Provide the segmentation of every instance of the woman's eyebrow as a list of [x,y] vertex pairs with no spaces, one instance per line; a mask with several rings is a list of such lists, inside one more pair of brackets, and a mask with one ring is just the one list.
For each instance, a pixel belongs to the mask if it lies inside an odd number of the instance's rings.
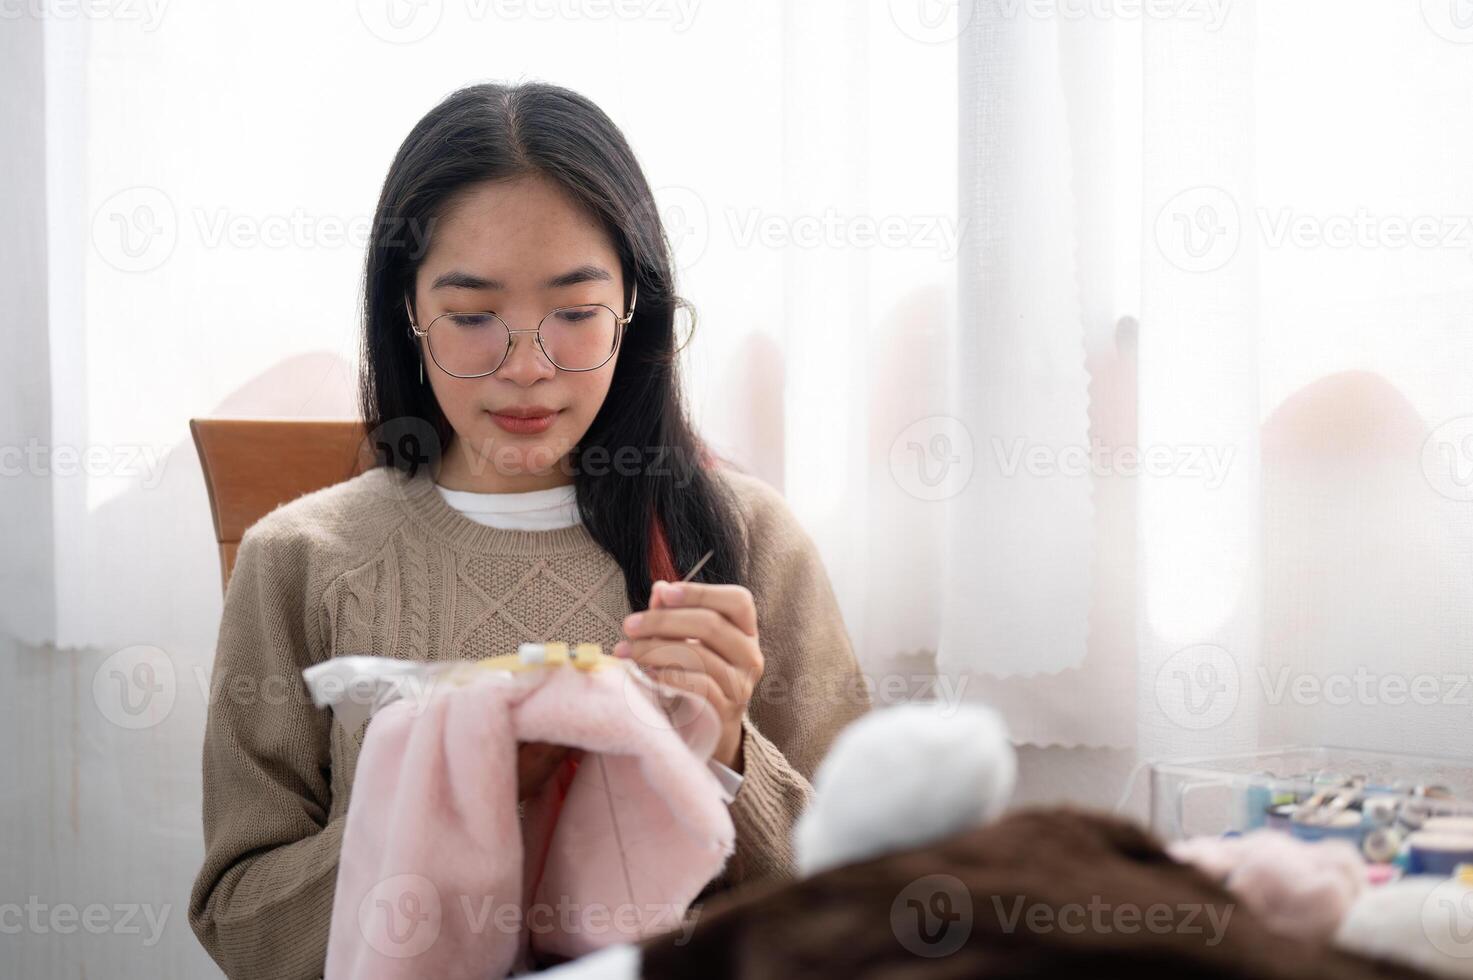
[[611,282],[613,277],[609,272],[600,266],[589,263],[580,266],[570,271],[554,277],[545,283],[545,287],[550,289],[589,282]]
[[[504,281],[484,277],[457,270],[442,273],[433,282],[430,289],[449,288],[481,290],[502,290],[506,288]],[[589,263],[553,277],[544,283],[544,288],[553,289],[588,282],[612,282],[612,274],[600,266]]]

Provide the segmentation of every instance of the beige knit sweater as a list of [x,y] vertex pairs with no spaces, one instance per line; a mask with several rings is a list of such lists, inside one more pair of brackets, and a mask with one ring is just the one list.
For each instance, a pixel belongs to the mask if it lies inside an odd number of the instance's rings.
[[[200,941],[230,977],[318,977],[323,968],[341,837],[363,728],[351,733],[312,705],[300,675],[303,668],[332,656],[366,654],[422,660],[473,658],[513,652],[521,641],[592,641],[611,649],[630,610],[619,567],[581,525],[546,531],[514,531],[481,525],[455,510],[437,492],[428,469],[411,478],[382,467],[282,505],[246,530],[225,597],[203,752],[205,858],[192,890],[188,917]],[[792,876],[791,825],[807,803],[813,771],[839,729],[871,705],[828,579],[812,541],[773,488],[755,477],[722,468],[737,501],[765,668],[743,722],[743,782],[730,808],[737,833],[736,853],[711,891],[755,880]]]

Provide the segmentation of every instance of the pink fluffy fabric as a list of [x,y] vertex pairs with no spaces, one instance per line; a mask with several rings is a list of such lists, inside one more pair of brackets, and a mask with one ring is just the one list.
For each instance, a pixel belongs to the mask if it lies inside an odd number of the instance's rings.
[[1367,884],[1367,868],[1357,849],[1345,840],[1331,839],[1307,843],[1275,830],[1261,829],[1239,837],[1200,837],[1169,844],[1167,850],[1176,860],[1193,865],[1223,883],[1274,931],[1296,938],[1318,941],[1329,940]]
[[[563,667],[509,674],[481,674],[462,684],[441,685],[427,698],[392,702],[375,713],[364,737],[346,818],[329,934],[326,978],[499,977],[527,968],[531,951],[570,959],[612,944],[634,941],[678,927],[693,898],[721,871],[734,849],[734,829],[719,782],[707,766],[720,726],[706,701],[691,696],[670,716],[625,660],[589,672]],[[586,754],[547,783],[518,817],[516,748],[519,741],[539,741],[581,748]]]

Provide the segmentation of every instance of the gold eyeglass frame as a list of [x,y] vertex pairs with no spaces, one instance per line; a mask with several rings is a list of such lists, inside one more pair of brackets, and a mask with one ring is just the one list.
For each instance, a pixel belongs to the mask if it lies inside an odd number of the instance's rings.
[[[604,303],[586,303],[556,308],[543,316],[536,328],[515,330],[496,311],[448,311],[435,317],[422,330],[415,322],[406,295],[405,302],[410,325],[409,330],[412,337],[426,339],[425,347],[429,350],[431,359],[441,371],[451,377],[462,379],[475,379],[493,375],[505,364],[511,353],[517,334],[533,334],[536,347],[556,370],[581,373],[600,369],[617,354],[625,330],[633,319],[638,289],[636,282],[633,287],[628,312],[622,316]],[[427,338],[435,322],[447,316],[462,316],[467,314],[493,316],[506,328],[508,336],[506,348],[500,360],[492,370],[474,375],[461,375],[450,371],[439,363]],[[600,305],[615,317],[616,327],[614,342],[607,357],[597,365],[585,368],[566,368],[556,362],[547,351],[541,336],[541,327],[547,318],[563,311]]]

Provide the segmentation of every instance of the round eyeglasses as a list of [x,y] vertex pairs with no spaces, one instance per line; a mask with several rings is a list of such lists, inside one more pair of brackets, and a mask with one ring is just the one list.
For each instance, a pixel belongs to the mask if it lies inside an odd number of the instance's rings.
[[532,334],[534,343],[554,366],[562,371],[583,372],[594,370],[606,364],[618,350],[623,331],[632,320],[637,294],[637,285],[632,292],[628,314],[621,316],[605,304],[587,304],[558,308],[546,314],[535,329],[512,330],[495,311],[439,314],[422,330],[410,319],[410,334],[417,338],[426,338],[431,359],[444,372],[456,378],[478,378],[494,374],[508,359],[516,334]]

